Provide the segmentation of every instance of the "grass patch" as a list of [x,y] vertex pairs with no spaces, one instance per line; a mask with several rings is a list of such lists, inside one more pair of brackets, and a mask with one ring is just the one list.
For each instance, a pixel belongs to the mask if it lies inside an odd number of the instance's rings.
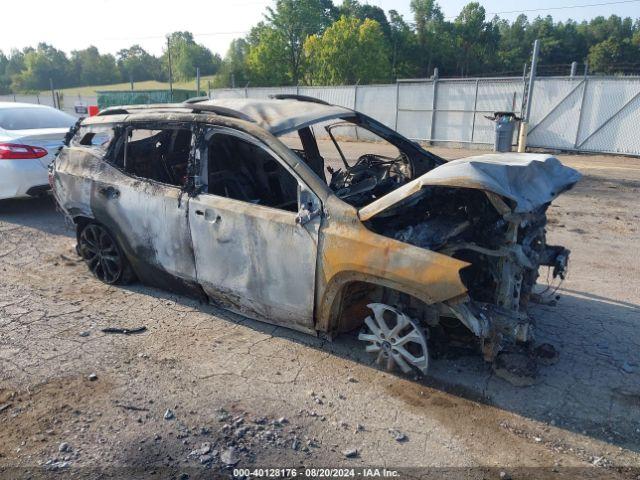
[[[130,82],[107,85],[100,85],[77,87],[72,87],[58,90],[67,98],[72,98],[77,95],[86,96],[95,96],[97,91],[130,90]],[[134,90],[169,90],[169,82],[161,82],[153,80],[147,80],[149,81],[134,82]],[[173,83],[173,87],[176,89],[196,90],[195,78],[191,80]],[[202,76],[200,84],[202,90],[207,90],[207,81],[211,81],[213,86],[215,75],[209,76]],[[41,95],[51,94],[49,90],[41,92]]]

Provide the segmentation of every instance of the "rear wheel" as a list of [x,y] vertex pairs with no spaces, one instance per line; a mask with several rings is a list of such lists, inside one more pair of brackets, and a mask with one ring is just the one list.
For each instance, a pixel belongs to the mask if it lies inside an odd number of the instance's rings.
[[78,237],[78,252],[96,278],[107,284],[125,284],[131,282],[134,276],[131,267],[114,239],[105,227],[96,223],[89,223],[82,228]]
[[421,374],[426,374],[429,366],[429,356],[427,344],[427,335],[425,330],[419,323],[400,311],[388,305],[379,303],[373,303],[368,305],[374,314],[365,319],[365,326],[359,336],[359,340],[367,342],[366,351],[375,355],[378,364],[390,371],[398,367],[403,373],[407,374],[416,369]]

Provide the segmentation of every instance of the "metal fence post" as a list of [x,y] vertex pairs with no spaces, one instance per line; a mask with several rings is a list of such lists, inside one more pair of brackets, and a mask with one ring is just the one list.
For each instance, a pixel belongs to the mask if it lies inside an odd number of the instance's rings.
[[[358,81],[355,85],[354,90],[354,95],[353,110],[357,110],[357,98],[359,79]],[[355,127],[356,139],[357,140],[359,140],[359,134],[357,126]]]
[[583,115],[585,100],[588,84],[588,76],[585,74],[583,87],[580,106],[576,132],[574,145],[574,149],[577,149],[579,140],[579,135],[581,127],[581,124],[583,120]]
[[398,128],[399,106],[399,97],[400,83],[399,83],[396,78],[396,98],[395,107],[396,105],[395,114],[395,124],[394,128],[397,132]]
[[532,99],[534,88],[539,50],[539,41],[537,38],[534,42],[533,49],[532,60],[529,78],[529,83],[527,91],[526,108],[523,119],[521,123],[518,141],[518,152],[523,154],[526,150],[527,136],[528,125],[530,118],[530,114],[532,103]]
[[[52,96],[53,106],[55,109],[56,107],[56,98],[54,90],[53,80],[54,79],[50,78],[50,88]],[[14,102],[15,100],[15,95],[14,97]]]
[[433,142],[435,130],[436,117],[437,95],[437,86],[439,74],[438,68],[434,68],[433,80],[432,103],[431,122],[430,137],[429,141]]
[[473,112],[472,125],[470,143],[473,144],[474,140],[475,127],[475,123],[477,110],[477,103],[478,95],[479,83],[479,79],[476,79],[475,86],[475,92],[474,103]]

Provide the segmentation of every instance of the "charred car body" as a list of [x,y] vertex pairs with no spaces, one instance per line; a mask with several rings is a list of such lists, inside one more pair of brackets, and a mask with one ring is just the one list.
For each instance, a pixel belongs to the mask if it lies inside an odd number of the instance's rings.
[[[78,251],[96,276],[107,283],[124,283],[137,277],[145,283],[181,292],[205,295],[210,301],[253,318],[310,333],[329,336],[363,327],[359,336],[367,349],[389,368],[427,372],[430,349],[441,334],[466,331],[488,360],[494,360],[501,350],[516,343],[531,344],[534,330],[526,309],[541,265],[549,266],[558,278],[565,275],[569,252],[564,248],[545,244],[546,210],[553,199],[576,183],[580,175],[551,156],[518,154],[485,155],[447,162],[363,114],[302,96],[266,100],[234,99],[151,106],[114,107],[82,122],[71,134],[52,167],[54,193],[60,206],[77,226]],[[384,145],[386,154],[370,153],[349,161],[348,146],[340,142],[339,128],[359,129],[372,146]],[[342,168],[327,167],[320,145],[336,146]],[[324,127],[333,143],[319,142],[315,134]]]

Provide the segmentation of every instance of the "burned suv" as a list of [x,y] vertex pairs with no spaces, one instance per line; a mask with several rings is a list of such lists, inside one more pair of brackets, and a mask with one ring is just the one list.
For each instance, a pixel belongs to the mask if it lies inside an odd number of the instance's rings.
[[[281,96],[267,100],[249,99],[196,100],[182,104],[112,107],[78,124],[51,168],[54,194],[61,208],[77,227],[78,252],[96,277],[109,284],[139,281],[181,293],[194,294],[251,318],[330,338],[338,333],[362,328],[359,339],[386,367],[426,373],[434,343],[465,333],[489,362],[503,350],[516,344],[531,344],[534,330],[526,309],[541,265],[549,266],[555,276],[564,277],[569,253],[565,248],[545,244],[546,211],[552,199],[578,182],[579,174],[548,155],[507,154],[478,156],[447,162],[364,114],[307,97]],[[367,142],[367,154],[357,154],[353,138]]]

